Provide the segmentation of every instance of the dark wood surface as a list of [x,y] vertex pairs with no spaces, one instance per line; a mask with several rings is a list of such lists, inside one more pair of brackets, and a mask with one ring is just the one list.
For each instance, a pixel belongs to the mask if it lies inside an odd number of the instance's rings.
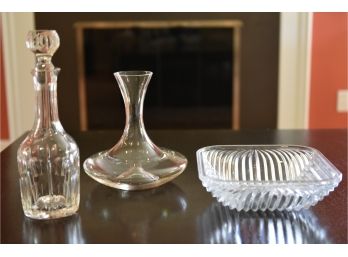
[[[189,159],[187,170],[172,182],[155,189],[137,192],[120,191],[99,184],[90,178],[81,170],[81,199],[79,213],[68,218],[46,221],[36,221],[25,217],[21,206],[16,158],[16,151],[23,137],[18,139],[1,153],[1,243],[180,243],[239,242],[256,243],[272,241],[283,242],[293,242],[290,233],[296,234],[297,242],[328,243],[347,243],[347,130],[314,130],[310,131],[298,130],[279,131],[267,130],[235,132],[224,130],[194,130],[162,131],[150,131],[149,135],[156,144],[177,150]],[[198,148],[215,144],[295,144],[311,146],[321,151],[343,174],[343,179],[339,186],[318,204],[306,211],[287,213],[240,213],[223,208],[204,188],[198,178],[195,153]],[[121,131],[102,131],[98,132],[71,133],[79,145],[82,161],[95,152],[112,147],[121,135]]]

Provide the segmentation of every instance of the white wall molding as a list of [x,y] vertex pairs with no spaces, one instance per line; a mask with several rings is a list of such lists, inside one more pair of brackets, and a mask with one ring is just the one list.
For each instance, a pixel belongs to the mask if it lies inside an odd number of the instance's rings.
[[312,31],[312,13],[281,13],[280,26],[280,39],[279,62],[279,77],[278,100],[278,129],[303,129],[308,128],[309,104],[310,77],[311,55]]
[[34,58],[32,53],[25,47],[25,43],[27,32],[34,29],[34,13],[2,13],[1,16],[2,23],[3,43],[4,63],[6,91],[8,110],[9,123],[10,141],[12,141],[21,135],[25,131],[31,129],[34,119],[34,92],[30,72],[34,64]]

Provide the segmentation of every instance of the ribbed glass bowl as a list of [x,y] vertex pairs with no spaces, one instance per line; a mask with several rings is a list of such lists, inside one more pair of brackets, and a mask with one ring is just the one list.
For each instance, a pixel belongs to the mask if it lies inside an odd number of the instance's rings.
[[207,191],[212,193],[223,205],[228,206],[232,209],[248,211],[269,210],[298,210],[312,206],[329,194],[339,184],[342,179],[342,175],[330,161],[316,149],[310,147],[290,145],[218,145],[201,148],[197,152],[197,158],[199,177]]

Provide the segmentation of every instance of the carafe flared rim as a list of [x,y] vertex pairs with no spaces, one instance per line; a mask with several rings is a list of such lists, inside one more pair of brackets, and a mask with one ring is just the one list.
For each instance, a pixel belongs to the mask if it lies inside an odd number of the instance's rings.
[[116,75],[119,76],[149,76],[153,74],[153,72],[149,71],[133,70],[129,70],[131,71],[119,71],[114,73],[115,77]]

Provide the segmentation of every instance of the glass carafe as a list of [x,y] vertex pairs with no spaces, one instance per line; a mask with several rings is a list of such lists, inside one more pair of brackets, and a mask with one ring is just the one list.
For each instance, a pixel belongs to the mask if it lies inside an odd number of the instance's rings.
[[34,86],[36,97],[36,113],[33,127],[19,147],[17,154],[18,167],[20,178],[20,187],[22,204],[25,215],[31,218],[38,219],[47,219],[65,217],[73,214],[78,211],[80,194],[79,195],[80,179],[79,148],[73,139],[65,132],[59,120],[57,102],[57,76],[60,70],[53,65],[51,61],[52,56],[59,46],[59,37],[56,31],[48,30],[30,31],[27,37],[26,45],[35,55],[35,67],[32,71]]
[[87,174],[97,181],[108,186],[125,190],[139,190],[157,187],[172,180],[183,172],[187,164],[187,159],[181,154],[175,151],[156,146],[151,140],[146,132],[143,120],[143,107],[144,99],[147,87],[153,72],[145,71],[124,71],[114,73],[119,86],[124,100],[126,113],[126,123],[122,137],[115,146],[108,150],[100,152],[87,159],[84,163],[84,169]]

